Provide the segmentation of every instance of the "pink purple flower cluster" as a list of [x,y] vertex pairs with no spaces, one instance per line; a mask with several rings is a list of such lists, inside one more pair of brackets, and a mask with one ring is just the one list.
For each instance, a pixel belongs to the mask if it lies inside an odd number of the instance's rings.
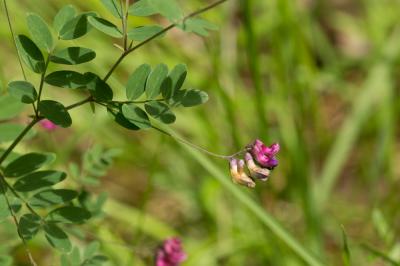
[[[241,159],[232,158],[230,161],[230,171],[232,178],[233,182],[252,188],[256,185],[253,179],[258,179],[263,181],[267,180],[269,176],[271,171],[278,165],[278,160],[276,159],[276,155],[279,151],[280,147],[278,143],[275,143],[269,146],[267,146],[261,141],[257,139],[252,144],[247,146],[246,149],[245,160]],[[245,172],[245,163],[249,172],[250,176]]]
[[174,237],[172,238],[166,239],[163,243],[163,245],[157,250],[156,257],[156,262],[155,266],[179,266],[187,257],[186,253],[183,251],[181,242],[178,238]]

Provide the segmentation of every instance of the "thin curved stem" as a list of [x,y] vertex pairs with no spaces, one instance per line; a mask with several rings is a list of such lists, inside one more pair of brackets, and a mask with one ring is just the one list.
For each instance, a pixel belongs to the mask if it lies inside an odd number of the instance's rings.
[[154,126],[151,127],[161,133],[166,135],[172,138],[177,141],[187,145],[202,152],[202,153],[215,157],[222,159],[229,160],[247,151],[245,150],[247,149],[242,150],[230,155],[223,155],[211,152],[186,140],[175,136],[169,133],[164,130]]
[[39,88],[37,103],[38,108],[40,103],[40,102],[43,89],[45,76],[46,74],[50,59],[50,55],[51,57],[50,53],[47,57],[45,64],[45,68],[42,74],[41,75],[40,83]]

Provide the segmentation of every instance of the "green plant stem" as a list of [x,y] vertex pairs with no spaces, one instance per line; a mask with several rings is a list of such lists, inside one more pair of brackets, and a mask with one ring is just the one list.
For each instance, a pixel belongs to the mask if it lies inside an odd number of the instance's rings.
[[[145,40],[134,46],[123,52],[111,68],[109,72],[106,75],[103,80],[107,81],[116,68],[117,68],[124,58],[131,53],[149,42],[154,39],[170,30],[178,25],[178,23],[173,23],[163,29]],[[188,15],[184,17],[181,21],[184,22],[188,19],[192,17],[196,16],[205,12],[229,0],[221,0],[213,3]]]
[[[46,74],[49,63],[50,57],[51,56],[50,53],[47,57],[45,65],[45,68],[42,74],[41,75],[40,83],[39,88],[37,103],[37,107],[39,107],[40,102],[43,89],[45,76]],[[37,117],[39,114],[40,113],[37,113]]]
[[36,266],[38,266],[37,265],[31,253],[25,240],[21,234],[19,228],[19,223],[15,213],[14,212],[11,205],[7,195],[6,192],[7,183],[4,178],[3,175],[0,175],[0,183],[1,189],[5,199],[10,213],[17,228],[17,233],[19,237],[23,243],[26,252],[30,261],[31,265]]

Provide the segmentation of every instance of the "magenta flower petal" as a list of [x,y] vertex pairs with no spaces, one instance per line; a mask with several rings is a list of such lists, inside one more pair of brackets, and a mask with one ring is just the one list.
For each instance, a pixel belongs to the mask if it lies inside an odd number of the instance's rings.
[[54,131],[57,127],[58,126],[54,124],[54,123],[47,119],[44,119],[39,122],[41,127],[46,130],[49,131]]
[[162,246],[157,250],[156,259],[156,266],[178,266],[187,258],[187,254],[183,251],[182,247],[181,242],[178,238],[170,238],[165,240]]
[[263,167],[267,168],[272,169],[278,165],[278,161],[275,156],[279,151],[280,150],[280,146],[278,143],[274,143],[270,146],[266,146],[264,143],[257,139],[257,141],[256,139],[251,147],[251,152],[256,162]]

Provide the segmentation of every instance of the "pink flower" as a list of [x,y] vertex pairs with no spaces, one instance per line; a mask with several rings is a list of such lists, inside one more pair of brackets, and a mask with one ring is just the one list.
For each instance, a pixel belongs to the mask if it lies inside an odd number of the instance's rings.
[[179,266],[187,257],[186,253],[183,251],[182,247],[181,242],[178,238],[174,237],[175,238],[170,238],[165,240],[162,246],[157,250],[156,257],[156,266]]
[[265,144],[261,141],[257,139],[253,144],[251,147],[251,152],[257,163],[263,167],[267,168],[271,170],[272,169],[278,165],[278,161],[275,156],[279,151],[280,147],[278,143],[275,143],[269,146],[265,146]]
[[54,123],[47,119],[44,119],[39,122],[41,127],[46,130],[50,132],[50,131],[54,131],[57,127],[58,126],[54,124]]

